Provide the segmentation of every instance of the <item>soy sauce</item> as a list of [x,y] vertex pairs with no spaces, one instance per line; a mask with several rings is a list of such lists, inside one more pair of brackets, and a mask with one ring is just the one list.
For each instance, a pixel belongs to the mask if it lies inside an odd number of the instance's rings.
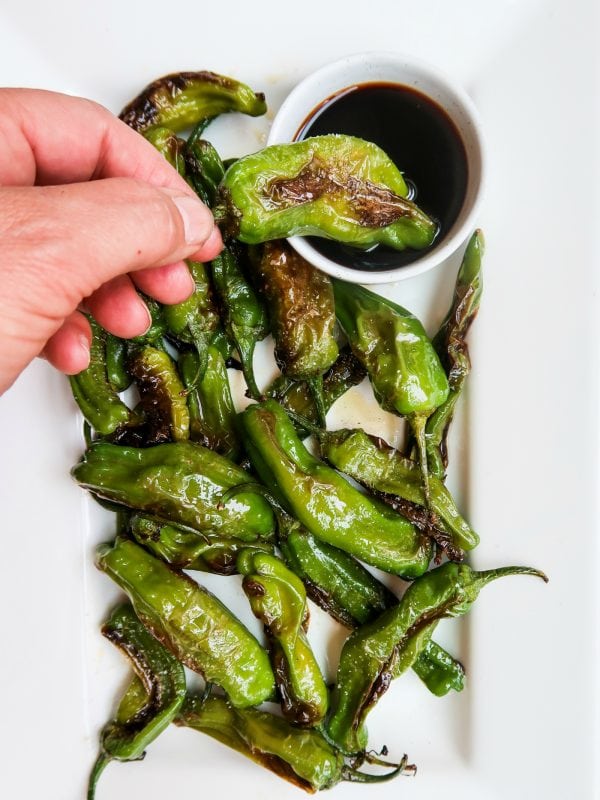
[[[311,115],[299,130],[295,140],[331,133],[352,135],[375,143],[383,149],[399,168],[410,187],[414,189],[411,199],[440,224],[440,231],[430,250],[440,244],[460,213],[465,197],[468,174],[467,159],[464,144],[456,127],[443,108],[421,92],[407,86],[391,83],[366,83],[351,87],[325,101]],[[408,250],[400,251],[381,245],[369,251],[364,251],[322,238],[310,237],[311,244],[326,257],[338,263],[358,269],[383,270],[409,264],[421,256],[423,251]]]

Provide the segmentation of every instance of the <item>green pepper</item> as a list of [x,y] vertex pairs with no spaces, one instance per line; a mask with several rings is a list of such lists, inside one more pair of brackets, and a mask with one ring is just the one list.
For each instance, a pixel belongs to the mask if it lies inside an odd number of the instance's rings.
[[450,390],[448,397],[431,416],[427,422],[425,433],[428,462],[432,473],[443,481],[448,463],[446,442],[448,430],[453,417],[455,407],[471,368],[468,347],[465,340],[470,326],[478,311],[483,287],[481,269],[481,263],[484,252],[484,241],[482,232],[478,229],[471,238],[465,252],[457,277],[452,304],[445,319],[433,340],[433,344],[447,373]]
[[377,619],[353,632],[344,644],[339,665],[333,703],[333,709],[327,728],[328,736],[346,754],[362,752],[366,744],[365,718],[388,687],[391,680],[410,668],[432,634],[440,619],[459,616],[467,613],[483,587],[497,578],[518,574],[535,575],[547,581],[546,576],[536,569],[525,567],[508,567],[478,572],[463,564],[446,563],[413,582],[398,605],[386,611]]
[[[366,371],[348,347],[343,347],[335,362],[325,374],[323,378],[323,390],[322,394],[325,410],[329,410],[333,404],[351,388],[362,382],[366,375]],[[318,423],[318,416],[315,404],[315,398],[308,385],[304,382],[295,381],[284,376],[279,376],[271,385],[266,393],[268,397],[275,399],[287,410],[308,420],[313,423]],[[301,438],[306,438],[310,433],[294,418],[294,423]]]
[[228,169],[221,185],[219,203],[214,212],[226,234],[251,244],[298,235],[313,235],[332,239],[365,249],[380,243],[401,250],[408,247],[422,249],[431,245],[437,233],[437,224],[407,198],[408,188],[400,172],[391,160],[377,145],[351,136],[332,134],[309,138],[295,143],[274,145],[240,159]]
[[186,575],[156,558],[132,541],[119,539],[113,544],[103,544],[97,549],[96,562],[99,569],[109,575],[129,597],[138,617],[145,627],[184,665],[201,674],[209,682],[218,684],[226,691],[233,705],[246,707],[259,704],[272,696],[275,687],[273,675],[267,654],[248,630],[217,598]]
[[195,288],[193,293],[186,301],[173,305],[163,307],[163,317],[166,327],[166,336],[178,346],[193,345],[197,351],[200,361],[199,370],[199,377],[203,374],[206,357],[206,350],[220,324],[219,314],[214,301],[213,292],[206,266],[199,262],[189,261],[188,265],[193,279]]
[[89,800],[94,800],[98,778],[110,760],[128,761],[139,760],[144,758],[146,747],[162,733],[179,711],[185,698],[186,686],[183,666],[147,631],[137,618],[131,606],[127,603],[116,608],[102,628],[103,635],[114,644],[129,658],[136,674],[122,698],[114,718],[102,729],[100,753],[91,773],[87,796]]
[[213,206],[216,200],[218,187],[224,176],[225,170],[223,163],[217,151],[209,141],[198,138],[196,129],[188,140],[185,150],[185,157],[188,176],[199,195],[206,198],[207,205]]
[[128,351],[129,347],[127,341],[113,335],[106,333],[105,346],[106,369],[108,381],[116,392],[123,392],[131,385],[132,379],[127,370]]
[[181,176],[185,178],[186,174],[184,155],[185,141],[177,136],[172,129],[164,126],[159,126],[148,129],[143,136],[160,152],[170,165],[174,167]]
[[376,499],[365,496],[334,470],[309,453],[297,435],[293,425],[281,405],[272,400],[249,406],[240,416],[246,450],[258,475],[286,509],[316,537],[386,571],[410,578],[420,575],[426,570],[432,555],[431,543],[427,537],[422,535],[404,518]]
[[134,344],[144,345],[149,344],[163,350],[163,338],[166,333],[166,326],[163,313],[163,306],[155,300],[145,295],[140,294],[147,307],[151,318],[151,325],[146,333],[128,340]]
[[159,445],[148,448],[124,447],[103,442],[95,443],[86,451],[81,462],[72,469],[72,476],[83,486],[98,496],[127,507],[140,510],[165,520],[187,525],[201,532],[210,532],[250,541],[270,537],[274,534],[275,522],[272,510],[266,500],[252,492],[238,494],[235,501],[220,503],[221,496],[230,488],[248,481],[248,473],[224,457],[199,444],[187,441]]
[[[418,506],[426,506],[420,469],[418,464],[405,457],[397,450],[378,437],[372,436],[359,429],[345,430],[317,432],[321,456],[336,468],[368,488],[392,497],[398,497]],[[430,529],[440,528],[442,532],[451,537],[452,548],[471,550],[479,543],[479,537],[460,514],[450,493],[436,476],[430,474],[429,481],[431,511],[426,522]]]
[[179,132],[196,124],[202,120],[209,120],[223,113],[235,111],[254,116],[261,116],[267,111],[263,94],[255,93],[246,85],[225,76],[206,71],[169,74],[151,83],[132,101],[121,112],[120,119],[140,133],[145,133],[151,128],[159,126],[167,127],[175,132]]
[[117,391],[108,379],[107,368],[106,333],[92,318],[88,318],[92,331],[92,341],[90,351],[90,362],[88,367],[80,373],[69,378],[73,395],[84,417],[95,430],[102,436],[113,434],[119,429],[133,424],[137,421],[136,416],[118,396]]
[[353,352],[367,370],[377,401],[386,410],[406,417],[417,439],[426,505],[430,508],[430,499],[425,438],[425,427],[428,417],[447,399],[449,391],[448,380],[437,355],[419,320],[404,308],[358,285],[334,280],[334,288],[337,317],[348,339]]
[[189,438],[189,416],[184,387],[179,377],[175,364],[167,352],[148,345],[136,349],[129,361],[129,370],[135,381],[141,397],[138,409],[142,411],[148,431],[147,443],[157,444],[168,441],[183,441]]
[[[235,708],[223,697],[212,696],[206,699],[188,696],[180,713],[175,719],[175,724],[188,727],[207,734],[304,790],[310,793],[329,788],[344,780],[365,783],[374,783],[388,780],[400,774],[414,774],[415,767],[407,764],[406,757],[391,771],[383,775],[372,775],[360,772],[351,765],[346,765],[343,756],[315,729],[304,729],[295,727],[280,717],[257,709],[245,709]],[[363,760],[380,763],[375,759],[367,757]]]
[[319,667],[305,633],[308,622],[308,610],[305,590],[301,580],[274,555],[243,549],[238,557],[238,570],[244,576],[242,587],[249,600],[253,613],[264,624],[269,643],[269,652],[285,718],[302,727],[313,727],[323,721],[328,707],[328,692]]
[[[339,549],[318,540],[291,517],[278,511],[278,543],[285,561],[290,568],[303,582],[309,597],[326,612],[347,628],[356,628],[375,619],[386,609],[398,603],[397,598],[360,563],[350,555]],[[436,643],[430,640],[413,665],[413,669],[433,694],[443,696],[451,690],[462,691],[464,684],[464,669],[460,663]]]
[[321,424],[325,424],[326,409],[323,394],[323,375],[334,363],[338,355],[338,346],[334,336],[335,318],[335,307],[331,280],[301,257],[283,240],[266,243],[254,264],[267,305],[272,333],[275,344],[275,360],[283,375],[297,381],[305,381],[311,390]]
[[237,415],[233,403],[227,368],[223,357],[216,346],[212,345],[207,349],[207,367],[197,386],[198,394],[201,404],[204,424],[217,443],[216,447],[217,451],[235,461],[240,453],[241,446],[237,422]]
[[242,549],[269,553],[273,553],[273,545],[266,542],[258,541],[250,543],[232,537],[209,533],[201,533],[191,528],[164,522],[158,519],[136,514],[129,521],[128,530],[135,541],[157,557],[169,564],[180,569],[196,570],[225,575],[237,574],[237,556]]
[[254,399],[260,399],[261,395],[255,380],[253,368],[253,356],[256,343],[264,338],[268,332],[267,316],[264,306],[254,290],[243,274],[238,258],[230,247],[226,247],[211,263],[213,283],[221,302],[224,324],[227,335],[239,354],[249,394]]

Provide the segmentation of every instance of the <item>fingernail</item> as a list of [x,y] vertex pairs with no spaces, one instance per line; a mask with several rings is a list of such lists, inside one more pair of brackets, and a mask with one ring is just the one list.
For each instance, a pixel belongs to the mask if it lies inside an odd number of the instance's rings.
[[80,334],[78,337],[78,343],[80,351],[85,361],[82,360],[82,364],[81,369],[85,369],[89,366],[90,360],[90,344],[88,339],[85,334]]
[[144,331],[139,335],[145,335],[149,332],[151,327],[153,323],[152,316],[149,309],[147,305],[143,301],[143,306],[146,313],[148,319],[148,323]]
[[211,234],[214,227],[214,220],[210,211],[202,202],[188,195],[180,195],[172,199],[178,210],[183,222],[185,240],[187,244],[199,247],[208,239]]

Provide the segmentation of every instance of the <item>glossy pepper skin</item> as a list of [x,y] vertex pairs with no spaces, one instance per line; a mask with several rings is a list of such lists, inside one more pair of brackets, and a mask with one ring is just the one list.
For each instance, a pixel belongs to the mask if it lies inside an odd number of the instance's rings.
[[447,400],[428,419],[425,432],[428,461],[431,473],[443,481],[448,463],[446,440],[449,426],[452,420],[456,403],[462,391],[470,370],[471,366],[466,336],[479,308],[483,287],[481,266],[485,247],[482,231],[477,230],[472,236],[466,249],[457,277],[452,304],[445,319],[433,340],[433,344],[447,373],[450,390]]
[[404,308],[358,285],[333,280],[337,317],[347,337],[353,352],[366,369],[378,403],[386,410],[406,417],[417,439],[426,505],[430,506],[428,474],[425,439],[425,427],[428,417],[447,400],[449,390],[448,381],[438,356],[418,319]]
[[132,379],[127,370],[128,352],[129,347],[127,341],[106,332],[105,347],[106,371],[108,380],[110,384],[116,392],[123,392],[131,385]]
[[231,248],[225,247],[219,256],[211,262],[211,267],[213,283],[220,300],[225,330],[229,339],[239,354],[250,397],[257,400],[261,397],[254,375],[253,366],[253,357],[256,343],[264,339],[268,332],[268,322],[264,305],[244,275],[237,256]]
[[338,355],[338,346],[334,336],[335,320],[335,307],[331,280],[300,256],[283,240],[265,243],[253,264],[268,308],[271,331],[275,344],[275,360],[283,375],[294,380],[307,382],[313,394],[320,420],[324,423],[326,409],[323,394],[323,375],[334,363]]
[[258,475],[289,512],[316,537],[386,571],[410,578],[424,574],[432,555],[431,543],[405,519],[384,504],[361,493],[334,470],[310,454],[303,445],[283,407],[271,399],[263,403],[250,405],[240,416],[246,450]]
[[396,768],[384,775],[368,775],[346,764],[343,756],[315,729],[304,729],[293,726],[281,717],[259,710],[234,708],[225,698],[212,696],[207,699],[189,696],[174,723],[205,733],[268,769],[298,787],[310,793],[329,788],[343,780],[366,783],[374,783],[388,780],[401,773],[414,771],[414,767],[409,767],[405,758]]
[[198,396],[201,403],[203,421],[211,436],[215,437],[218,444],[216,448],[218,452],[235,461],[239,458],[241,450],[241,443],[238,429],[237,416],[233,402],[227,369],[225,361],[217,346],[211,345],[207,350],[207,366],[202,377],[197,384]]
[[115,543],[102,545],[97,549],[96,562],[99,569],[111,577],[129,597],[137,616],[146,628],[183,664],[202,675],[209,682],[218,684],[226,691],[233,705],[244,707],[259,704],[272,696],[275,687],[273,675],[267,654],[252,635],[232,613],[213,595],[183,573],[163,563],[132,541],[118,538]]
[[[325,374],[323,378],[323,389],[322,394],[325,411],[329,411],[332,405],[351,388],[361,383],[366,376],[366,370],[353,355],[348,347],[343,347],[335,362]],[[276,400],[288,411],[305,418],[312,423],[319,423],[314,394],[306,382],[296,381],[281,375],[271,385],[266,392],[267,396]],[[310,432],[295,418],[294,424],[298,433],[301,438],[306,438]]]
[[136,409],[142,412],[147,430],[147,439],[144,444],[157,444],[170,441],[179,442],[188,440],[190,421],[184,387],[179,377],[175,363],[166,351],[148,345],[136,349],[129,360],[129,371],[135,381],[140,394],[140,402]]
[[534,575],[547,580],[543,573],[529,567],[508,567],[478,572],[463,564],[446,563],[416,580],[408,589],[398,605],[386,611],[377,619],[353,632],[344,645],[337,674],[332,713],[327,725],[327,732],[332,741],[346,754],[362,752],[366,744],[365,718],[389,685],[390,681],[410,667],[431,636],[440,619],[460,616],[468,612],[483,587],[497,578],[518,574]]
[[200,361],[200,371],[199,375],[203,374],[206,358],[206,350],[213,338],[220,324],[219,314],[216,305],[213,291],[206,266],[199,262],[189,261],[188,265],[193,279],[195,288],[193,293],[186,301],[173,305],[163,307],[163,315],[167,337],[179,347],[188,345],[196,348]]
[[183,666],[142,625],[128,602],[117,607],[102,628],[103,635],[114,644],[128,657],[135,673],[133,679],[121,700],[114,718],[103,728],[100,739],[100,752],[91,774],[87,796],[88,800],[94,800],[98,778],[110,760],[129,761],[142,759],[149,744],[157,738],[174,719],[185,699],[186,685]]
[[129,521],[128,530],[131,537],[148,551],[168,564],[180,569],[196,570],[225,575],[237,574],[237,558],[242,549],[252,552],[273,553],[273,545],[267,542],[259,541],[250,543],[230,537],[209,533],[200,533],[194,529],[166,522],[142,515],[136,514]]
[[217,151],[211,143],[198,137],[195,130],[186,143],[185,152],[185,160],[188,178],[200,197],[205,200],[206,204],[212,207],[216,201],[218,187],[224,176],[225,170],[223,163]]
[[315,235],[335,240],[364,249],[380,243],[401,250],[407,248],[424,249],[433,243],[438,225],[407,198],[408,189],[400,171],[379,147],[362,139],[332,133],[288,144],[273,145],[236,161],[227,171],[220,188],[219,203],[214,213],[226,233],[250,245],[296,235]]
[[[230,456],[229,444],[222,439],[209,427],[209,423],[205,421],[199,392],[199,387],[201,371],[200,360],[197,353],[191,350],[180,353],[177,363],[178,371],[186,388],[186,398],[190,421],[190,439],[203,445],[223,455]],[[207,377],[207,370],[205,366],[203,377]],[[208,365],[208,349],[205,358]]]
[[238,557],[238,571],[245,576],[241,585],[249,601],[254,615],[264,624],[268,639],[271,661],[280,697],[284,717],[290,722],[303,727],[314,727],[322,722],[328,709],[328,692],[319,667],[305,633],[308,622],[308,610],[305,590],[302,581],[275,555],[242,549]]
[[[318,436],[322,457],[338,469],[368,488],[392,497],[397,497],[421,507],[426,505],[420,466],[378,437],[371,436],[361,429],[333,431],[319,431]],[[479,537],[459,512],[450,493],[436,476],[430,474],[429,481],[431,512],[435,517],[430,520],[430,526],[439,528],[450,537],[454,549],[472,550],[479,542]]]
[[185,159],[185,141],[177,136],[171,128],[163,126],[158,126],[149,129],[145,132],[144,136],[163,156],[176,170],[182,177],[186,178]]
[[248,541],[272,537],[275,527],[273,512],[266,500],[252,492],[240,493],[233,501],[220,503],[221,496],[232,487],[248,481],[248,473],[220,455],[199,444],[187,441],[144,448],[124,447],[103,442],[95,443],[86,451],[81,462],[74,467],[71,474],[81,485],[100,497],[172,522],[188,525],[198,531],[219,534]]
[[84,417],[97,433],[103,436],[113,434],[119,429],[135,423],[137,418],[118,396],[117,390],[110,382],[107,372],[106,333],[92,318],[88,318],[92,331],[89,366],[79,374],[69,377],[72,393]]
[[[282,514],[278,513],[278,543],[285,562],[303,582],[309,597],[325,611],[344,626],[354,629],[376,618],[386,609],[398,604],[397,598],[358,561],[350,555],[339,549],[318,540],[297,522],[289,517],[282,522]],[[464,688],[464,669],[461,664],[431,639],[411,667],[434,695],[443,696],[451,690],[460,691]]]
[[166,127],[175,132],[179,132],[195,125],[202,120],[208,120],[223,113],[235,111],[254,116],[260,116],[266,112],[266,105],[263,94],[255,93],[246,85],[228,77],[207,71],[173,73],[153,81],[133,100],[121,112],[120,119],[140,133],[144,133],[157,126]]

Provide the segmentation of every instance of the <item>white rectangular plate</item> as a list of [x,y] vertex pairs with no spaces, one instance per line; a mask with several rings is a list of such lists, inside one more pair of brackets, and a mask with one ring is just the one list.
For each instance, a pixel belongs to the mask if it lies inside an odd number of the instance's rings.
[[[395,683],[368,721],[373,747],[386,743],[393,758],[405,752],[419,765],[418,776],[369,789],[342,784],[333,790],[337,798],[365,796],[425,798],[586,800],[597,797],[598,571],[598,237],[599,203],[598,28],[593,0],[424,3],[373,0],[366,6],[311,0],[296,3],[232,1],[215,6],[182,0],[178,4],[105,2],[99,5],[62,0],[48,5],[25,1],[0,10],[2,82],[80,93],[117,110],[154,77],[182,69],[210,69],[233,76],[266,93],[272,114],[296,82],[316,67],[349,53],[373,49],[405,51],[432,62],[463,83],[481,112],[489,153],[488,189],[480,222],[487,236],[484,300],[470,340],[474,369],[452,443],[450,484],[482,540],[472,562],[482,568],[511,563],[533,564],[549,573],[550,585],[523,578],[506,579],[485,590],[467,621],[441,623],[437,638],[451,647],[468,668],[468,685],[464,693],[436,700],[411,673]],[[111,520],[86,499],[67,474],[82,450],[80,423],[66,380],[37,362],[1,400],[0,430],[3,513],[1,602],[3,629],[0,797],[59,800],[83,798],[100,730],[126,677],[125,664],[97,630],[117,592],[93,566],[93,545],[111,535]],[[110,765],[100,783],[97,800],[185,798],[227,796],[296,798],[298,791],[205,736],[173,727],[151,746],[144,764]],[[416,312],[433,331],[447,308],[458,262],[456,257],[434,272],[381,291]],[[226,157],[261,147],[269,121],[230,118],[215,123],[210,135]],[[331,675],[344,634],[315,610],[311,634]],[[204,581],[252,625],[235,580],[210,577]],[[356,392],[337,409],[333,424],[359,424],[365,420],[366,396]],[[389,418],[369,414],[369,429],[389,432]],[[270,371],[265,357],[261,377]]]

